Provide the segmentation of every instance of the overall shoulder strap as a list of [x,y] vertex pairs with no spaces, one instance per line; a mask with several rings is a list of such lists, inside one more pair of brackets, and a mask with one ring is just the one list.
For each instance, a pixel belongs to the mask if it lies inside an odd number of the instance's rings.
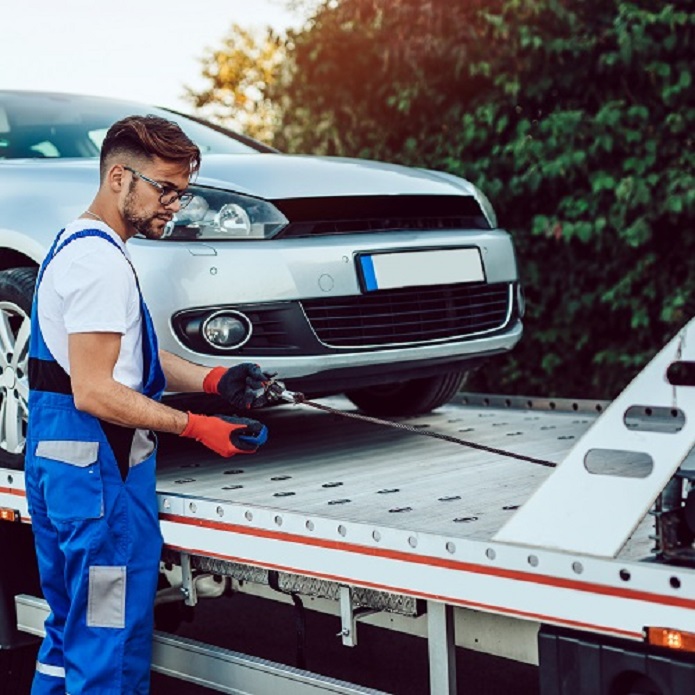
[[104,231],[97,229],[86,229],[77,232],[71,235],[61,243],[58,246],[53,253],[53,256],[57,255],[60,251],[75,240],[88,237],[98,237],[104,239],[116,248],[125,256],[122,248]]
[[41,268],[37,281],[37,288],[40,283],[44,273],[51,260],[67,246],[76,240],[91,237],[97,237],[106,241],[116,248],[123,256],[130,266],[133,272],[138,289],[140,291],[139,281],[132,263],[119,244],[104,231],[97,229],[87,229],[76,232],[60,243],[59,244],[60,237],[64,231],[63,229],[54,242]]

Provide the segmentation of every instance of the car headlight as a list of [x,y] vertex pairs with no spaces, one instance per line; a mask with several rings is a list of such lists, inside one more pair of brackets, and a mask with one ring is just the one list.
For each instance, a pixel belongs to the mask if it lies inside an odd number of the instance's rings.
[[174,217],[166,226],[162,238],[169,240],[228,240],[251,239],[255,240],[272,238],[290,222],[273,204],[251,196],[192,185],[188,190],[195,195],[187,206],[176,213]]

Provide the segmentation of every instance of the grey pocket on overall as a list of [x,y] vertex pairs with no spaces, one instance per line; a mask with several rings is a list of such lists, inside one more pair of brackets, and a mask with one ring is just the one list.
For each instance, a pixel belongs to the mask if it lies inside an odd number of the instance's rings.
[[54,460],[80,467],[85,467],[95,462],[98,458],[99,442],[72,441],[60,440],[48,440],[38,442],[35,454],[37,456]]
[[64,440],[45,440],[37,443],[34,452],[36,464],[40,468],[48,516],[53,522],[60,523],[97,519],[103,516],[103,487],[99,462],[99,442]]
[[154,452],[156,448],[156,441],[154,433],[149,430],[141,429],[135,429],[129,457],[129,467],[132,468],[140,464],[149,458]]
[[126,566],[90,566],[89,571],[87,627],[125,628],[126,576]]

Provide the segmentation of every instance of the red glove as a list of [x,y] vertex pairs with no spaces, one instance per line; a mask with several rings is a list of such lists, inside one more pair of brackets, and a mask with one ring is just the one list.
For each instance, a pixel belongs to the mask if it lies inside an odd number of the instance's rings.
[[264,372],[259,365],[251,363],[243,363],[227,369],[223,367],[215,367],[204,377],[203,388],[205,393],[219,395],[226,399],[236,410],[242,412],[251,408],[259,408],[270,403],[276,402],[280,399],[279,395],[284,388],[274,381],[275,373]]
[[219,366],[213,368],[205,377],[203,383],[203,389],[205,393],[212,394],[219,394],[218,387],[219,389],[219,383],[222,377],[226,373],[227,369]]
[[[257,446],[249,445],[249,441],[258,441],[249,437],[257,437],[260,431],[266,432],[264,426],[253,420],[240,418],[207,416],[194,414],[189,412],[187,425],[180,436],[194,439],[224,457],[230,457],[236,454],[246,454],[255,453]],[[256,443],[262,444],[265,439]]]

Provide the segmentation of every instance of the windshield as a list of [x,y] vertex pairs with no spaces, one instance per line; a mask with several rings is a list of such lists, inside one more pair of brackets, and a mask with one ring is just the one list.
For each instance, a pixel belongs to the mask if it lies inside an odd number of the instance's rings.
[[168,110],[141,104],[103,98],[72,95],[13,92],[0,92],[0,159],[35,158],[79,158],[98,157],[103,140],[109,127],[115,122],[129,115],[152,114],[177,122],[188,136],[197,144],[203,154],[235,154],[259,152],[266,150],[263,145],[244,138],[243,142],[221,130]]

